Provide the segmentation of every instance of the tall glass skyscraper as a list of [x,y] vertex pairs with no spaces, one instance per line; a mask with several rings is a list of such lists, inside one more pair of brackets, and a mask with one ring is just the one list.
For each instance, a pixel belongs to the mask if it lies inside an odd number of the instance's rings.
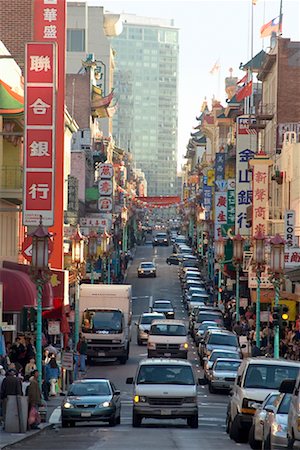
[[176,191],[177,165],[178,78],[178,31],[171,20],[139,17],[134,15],[121,14],[123,25],[123,32],[117,37],[112,38],[111,45],[116,52],[115,59],[116,63],[114,83],[118,104],[118,108],[113,121],[113,134],[117,145],[132,152],[136,167],[142,169],[146,176],[148,185],[148,195],[175,195]]

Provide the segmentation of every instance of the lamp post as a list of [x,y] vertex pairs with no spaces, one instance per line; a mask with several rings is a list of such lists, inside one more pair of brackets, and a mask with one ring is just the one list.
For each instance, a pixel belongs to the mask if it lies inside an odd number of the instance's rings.
[[[109,248],[111,235],[110,234],[106,232],[106,228],[101,236],[101,250],[103,257],[104,262],[103,266],[105,267],[105,273],[103,278],[104,284],[107,280],[107,284],[111,284],[110,273],[110,260],[109,262],[110,253]],[[107,272],[107,277],[106,274],[106,270]]]
[[49,281],[49,269],[48,265],[49,253],[49,242],[51,235],[42,225],[42,216],[38,228],[30,235],[32,238],[32,256],[30,272],[32,279],[36,286],[37,292],[37,306],[36,339],[36,364],[39,375],[39,384],[41,389],[42,383],[42,295],[43,285]]
[[222,237],[218,237],[220,238],[215,241],[215,253],[216,259],[220,265],[219,269],[218,278],[218,306],[220,306],[221,300],[221,295],[222,275],[225,252],[225,239]]
[[74,338],[75,350],[79,339],[79,291],[80,277],[81,275],[80,270],[82,265],[84,261],[84,238],[80,232],[79,224],[77,226],[76,232],[72,238],[72,263],[75,268],[76,273],[75,290],[75,325]]
[[[270,271],[272,274],[272,282],[274,286],[275,294],[275,307],[278,308],[279,304],[279,295],[281,280],[284,270],[284,260],[285,242],[283,238],[277,233],[270,241],[271,248],[270,267]],[[274,345],[274,358],[279,358],[279,323],[275,324]]]
[[233,237],[233,263],[236,269],[236,321],[237,323],[240,319],[240,304],[239,285],[239,281],[240,269],[242,264],[243,258],[243,244],[244,240],[242,236],[238,233],[237,235]]
[[94,262],[97,256],[97,234],[95,231],[91,231],[88,237],[88,256],[90,261],[91,273],[91,284],[94,284]]
[[254,251],[253,255],[254,265],[256,269],[257,283],[256,309],[256,345],[259,349],[260,347],[260,295],[261,273],[263,272],[265,264],[265,238],[264,234],[260,231],[254,236]]

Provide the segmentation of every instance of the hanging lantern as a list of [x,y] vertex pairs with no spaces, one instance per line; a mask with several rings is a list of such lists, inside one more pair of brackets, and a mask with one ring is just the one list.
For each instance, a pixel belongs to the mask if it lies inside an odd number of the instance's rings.
[[260,230],[254,237],[254,245],[253,260],[256,265],[259,266],[263,265],[265,262],[265,236]]
[[243,259],[243,244],[244,240],[242,236],[238,233],[232,240],[233,240],[233,259],[235,263],[241,263]]
[[218,237],[220,238],[215,241],[215,248],[216,260],[218,261],[222,261],[224,260],[225,250],[225,239],[222,237]]
[[80,233],[80,229],[78,224],[77,227],[76,232],[72,238],[72,263],[78,264],[82,264],[84,261],[84,236]]
[[95,259],[97,255],[97,234],[95,231],[91,231],[91,232],[88,237],[88,255],[90,259]]
[[277,274],[282,273],[284,272],[284,268],[285,246],[285,242],[283,238],[278,234],[277,234],[270,240],[271,248],[270,267],[270,271],[273,273]]
[[49,242],[52,235],[43,227],[42,222],[42,218],[39,225],[35,231],[28,236],[32,236],[32,255],[31,266],[34,271],[45,271],[48,269],[49,249]]

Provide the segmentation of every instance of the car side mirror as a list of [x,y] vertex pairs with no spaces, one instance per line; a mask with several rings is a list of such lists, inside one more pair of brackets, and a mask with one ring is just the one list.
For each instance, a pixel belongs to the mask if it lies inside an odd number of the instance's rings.
[[256,409],[256,410],[260,408],[261,406],[261,404],[254,402],[252,402],[249,406],[252,408]]
[[266,411],[270,413],[274,413],[275,411],[275,407],[272,405],[267,405],[266,407],[265,405],[265,409],[264,407],[265,411]]
[[115,396],[119,396],[121,394],[120,390],[115,390],[113,394]]
[[133,384],[133,377],[128,377],[126,380],[126,384]]
[[202,361],[206,361],[205,362],[209,359],[206,357],[201,358],[204,360]]
[[242,349],[247,347],[247,345],[246,344],[242,344],[241,347]]

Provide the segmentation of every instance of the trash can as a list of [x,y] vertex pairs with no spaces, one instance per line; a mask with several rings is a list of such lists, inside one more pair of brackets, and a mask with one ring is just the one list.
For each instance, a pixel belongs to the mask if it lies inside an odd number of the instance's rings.
[[5,431],[11,433],[25,433],[27,430],[28,408],[28,396],[20,396],[8,395],[6,403],[6,407],[4,427]]

